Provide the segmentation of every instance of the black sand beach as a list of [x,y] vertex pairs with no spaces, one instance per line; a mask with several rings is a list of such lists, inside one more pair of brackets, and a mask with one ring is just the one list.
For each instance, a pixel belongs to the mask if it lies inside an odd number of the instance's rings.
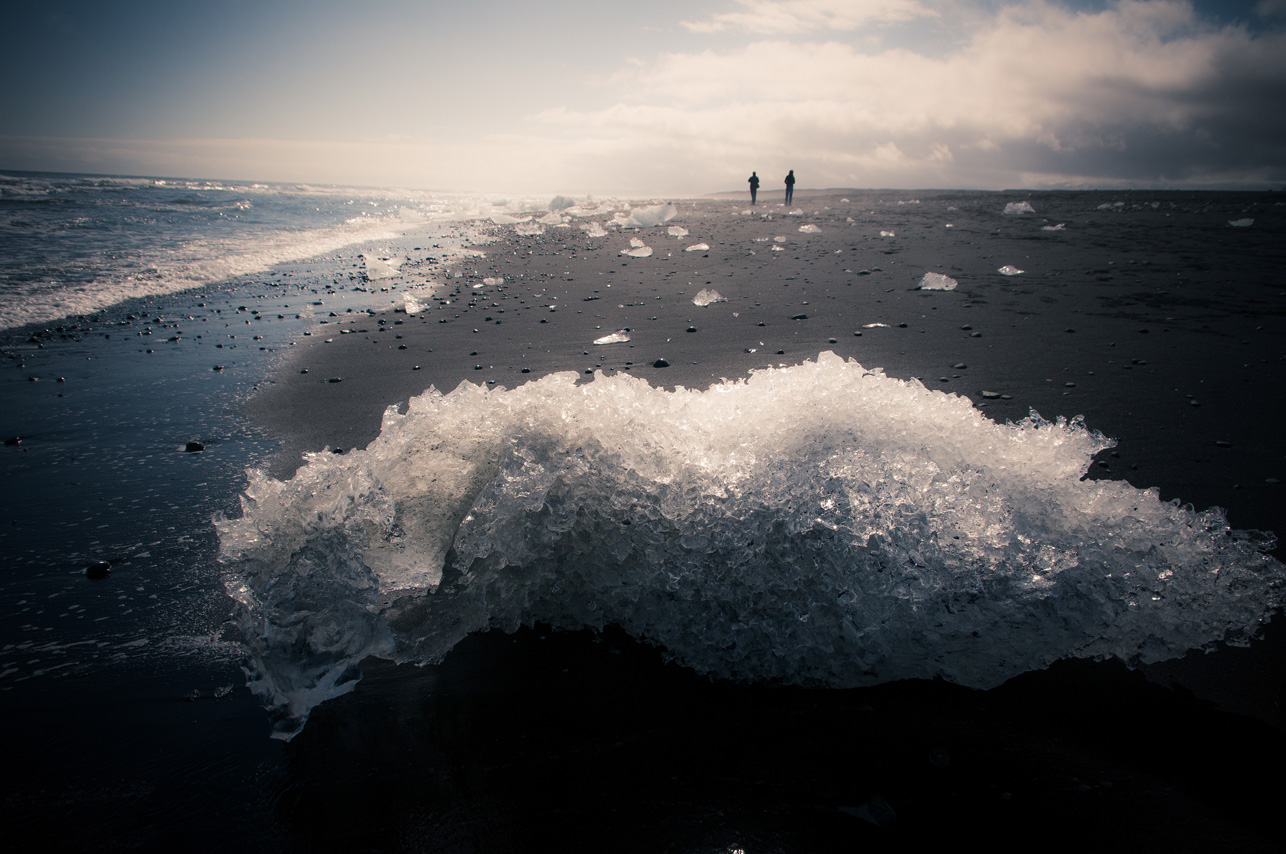
[[[1286,741],[1286,634],[1278,617],[1254,643],[1132,669],[1118,661],[1064,660],[986,691],[917,679],[842,691],[708,679],[618,629],[555,631],[544,625],[470,635],[439,664],[416,667],[368,658],[356,690],[315,707],[304,729],[288,743],[270,739],[268,715],[224,660],[217,683],[237,682],[225,699],[183,700],[191,680],[140,659],[122,692],[115,670],[94,669],[2,694],[10,770],[0,806],[23,850],[194,850],[510,852],[787,852],[981,845],[993,850],[1276,851]],[[1286,359],[1286,209],[1274,193],[800,191],[794,216],[779,204],[721,198],[676,202],[677,217],[659,226],[590,237],[575,225],[525,237],[499,225],[474,256],[445,271],[431,250],[409,251],[402,275],[441,283],[420,313],[348,311],[328,294],[307,336],[278,340],[300,326],[258,318],[255,343],[289,356],[231,420],[222,448],[281,439],[269,473],[289,478],[307,452],[362,449],[379,434],[382,413],[431,387],[447,392],[464,382],[511,389],[554,372],[573,371],[582,382],[625,371],[656,386],[701,389],[769,367],[800,365],[826,351],[969,400],[993,421],[1079,416],[1118,444],[1098,455],[1086,476],[1157,488],[1163,499],[1225,508],[1232,528],[1286,532],[1286,450],[1280,438]],[[218,440],[204,456],[182,454],[181,432],[212,416],[185,411],[189,398],[174,398],[175,446],[156,490],[209,519],[223,482],[189,467],[218,460]],[[213,565],[214,529],[195,542],[124,565],[101,595],[187,584],[143,577],[151,563]],[[220,371],[210,371],[210,342],[186,343],[206,382],[258,382],[220,345]],[[955,278],[955,290],[919,289],[928,272]],[[622,256],[634,236],[653,249],[651,257]],[[1028,201],[1035,213],[1004,215],[1007,202]],[[700,307],[692,300],[707,288],[725,300]],[[627,328],[628,343],[592,343]],[[162,400],[176,386],[158,382],[150,394]],[[289,301],[315,299],[301,286]]]
[[[679,202],[679,216],[662,226],[591,238],[573,227],[522,238],[503,226],[421,312],[341,317],[317,329],[249,408],[286,440],[273,472],[287,477],[305,451],[362,447],[378,434],[381,411],[433,386],[447,392],[462,382],[511,387],[553,372],[629,372],[657,386],[700,388],[770,366],[799,364],[825,350],[969,399],[995,421],[1075,415],[1119,443],[1101,455],[1086,476],[1121,479],[1198,507],[1223,506],[1234,529],[1286,530],[1281,424],[1286,377],[1283,209],[1272,194],[1133,193],[800,193],[795,217],[778,205],[725,201]],[[1117,662],[1066,661],[984,693],[928,681],[836,692],[710,682],[617,632],[553,633],[541,627],[470,637],[440,665],[421,669],[370,661],[357,691],[319,707],[285,753],[290,781],[277,810],[298,839],[388,850],[801,851],[977,842],[1000,848],[1274,850],[1281,840],[1274,821],[1283,752],[1283,633],[1275,623],[1250,649],[1222,649],[1132,671]],[[954,291],[917,289],[929,271],[957,279]],[[624,256],[633,235],[655,250],[649,258]],[[1028,200],[1036,214],[1004,215],[1006,202]],[[630,342],[595,346],[594,340],[624,328]],[[726,300],[700,308],[692,300],[704,288]],[[1228,224],[1253,215],[1253,228]]]

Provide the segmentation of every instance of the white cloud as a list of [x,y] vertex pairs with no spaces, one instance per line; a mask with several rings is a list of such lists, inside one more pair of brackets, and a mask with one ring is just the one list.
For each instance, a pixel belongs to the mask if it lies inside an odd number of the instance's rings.
[[694,32],[714,32],[726,30],[746,30],[757,34],[784,35],[820,31],[850,31],[872,25],[902,23],[920,18],[937,16],[935,12],[917,0],[734,0],[739,10],[714,14],[709,20],[681,22],[683,26]]

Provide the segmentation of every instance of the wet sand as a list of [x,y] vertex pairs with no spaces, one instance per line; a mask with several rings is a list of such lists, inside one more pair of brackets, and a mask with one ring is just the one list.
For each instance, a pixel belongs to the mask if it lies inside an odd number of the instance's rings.
[[[287,477],[305,451],[362,447],[377,434],[382,410],[425,390],[471,382],[510,387],[553,371],[630,372],[656,385],[700,388],[770,366],[797,364],[826,350],[969,399],[995,420],[1079,415],[1119,444],[1101,455],[1087,476],[1124,479],[1200,507],[1224,506],[1233,527],[1286,531],[1286,464],[1278,426],[1286,412],[1286,291],[1281,280],[1286,216],[1272,194],[1128,193],[995,194],[800,193],[794,217],[779,205],[720,200],[678,202],[679,216],[661,226],[589,238],[573,224],[524,238],[505,226],[447,279],[421,314],[340,315],[317,327],[249,407],[286,440],[273,472]],[[1252,768],[1284,751],[1283,633],[1276,623],[1251,649],[1226,649],[1132,672],[1115,663],[1067,662],[984,693],[937,683],[904,683],[859,691],[825,692],[714,684],[662,661],[656,651],[615,635],[488,634],[462,644],[443,665],[420,670],[371,662],[356,692],[320,707],[287,752],[298,787],[282,810],[300,833],[356,796],[367,818],[342,825],[367,840],[374,817],[384,823],[379,838],[437,840],[425,850],[550,850],[540,843],[633,850],[797,850],[849,840],[873,845],[972,838],[1017,842],[1037,833],[1078,841],[1202,850],[1270,850],[1268,807],[1280,786],[1250,785]],[[337,756],[352,765],[325,786],[309,782]],[[954,291],[917,289],[928,271],[957,279]],[[646,259],[621,255],[633,236],[654,249]],[[701,289],[715,289],[726,301],[698,308],[692,300]],[[1037,213],[1006,217],[1005,203],[1028,199]],[[593,340],[624,328],[630,342],[595,346]],[[1252,228],[1228,225],[1250,215]],[[897,823],[880,820],[888,804]]]

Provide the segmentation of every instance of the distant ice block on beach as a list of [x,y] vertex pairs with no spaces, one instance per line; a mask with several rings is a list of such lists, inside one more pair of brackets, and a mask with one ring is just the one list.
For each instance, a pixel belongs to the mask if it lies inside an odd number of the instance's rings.
[[803,224],[798,229],[799,233],[812,234],[817,234],[821,233],[820,227],[814,224]]
[[677,238],[688,236],[689,232],[686,228],[679,226],[670,226],[667,230],[667,235]]
[[1033,214],[1036,212],[1030,203],[1026,201],[1010,202],[1006,204],[1002,214],[1007,215],[1016,216],[1028,214]]
[[631,339],[628,330],[623,329],[598,338],[593,341],[593,345],[606,345],[620,343],[628,343]]
[[685,251],[688,252],[700,251],[704,252],[710,249],[709,245],[705,243],[698,243],[686,247]]
[[1015,276],[1026,272],[1012,265],[1005,265],[999,268],[997,272],[1005,276]]
[[1234,227],[1245,228],[1253,226],[1254,222],[1254,218],[1243,218],[1236,220],[1232,220],[1228,222],[1229,226]]
[[586,236],[596,238],[606,236],[608,232],[603,227],[601,223],[597,221],[592,221],[587,223],[582,223],[578,226],[586,233]]
[[272,710],[279,737],[291,738],[317,704],[352,689],[368,655],[399,662],[436,662],[469,633],[538,624],[571,630],[615,625],[697,671],[724,679],[846,688],[904,679],[941,679],[983,689],[1065,657],[1116,657],[1134,665],[1166,659],[1219,642],[1244,643],[1286,599],[1286,569],[1269,555],[1271,537],[1232,531],[1218,507],[1200,512],[1120,480],[1083,478],[1097,453],[1115,444],[1077,420],[993,422],[968,400],[825,353],[813,361],[698,390],[668,390],[624,373],[583,381],[577,372],[554,374],[510,390],[466,383],[445,395],[433,389],[385,412],[381,432],[365,450],[314,454],[288,482],[251,472],[239,519],[217,519],[222,568],[249,662],[249,685]]
[[717,290],[702,288],[696,295],[693,300],[694,306],[703,307],[716,303],[727,301]]
[[641,228],[658,226],[676,217],[678,212],[675,206],[669,203],[631,209],[627,214],[618,212],[614,220],[621,228]]

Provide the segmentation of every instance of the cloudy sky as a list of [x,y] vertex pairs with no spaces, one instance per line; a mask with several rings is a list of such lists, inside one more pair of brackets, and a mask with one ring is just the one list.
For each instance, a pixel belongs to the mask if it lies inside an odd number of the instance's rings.
[[6,49],[0,57],[0,169],[353,184],[514,193],[689,195],[742,188],[752,168],[774,189],[791,167],[804,187],[928,188],[1282,186],[1286,183],[1286,0],[958,0],[652,0],[640,4],[599,0],[202,0],[45,0],[6,12]]

